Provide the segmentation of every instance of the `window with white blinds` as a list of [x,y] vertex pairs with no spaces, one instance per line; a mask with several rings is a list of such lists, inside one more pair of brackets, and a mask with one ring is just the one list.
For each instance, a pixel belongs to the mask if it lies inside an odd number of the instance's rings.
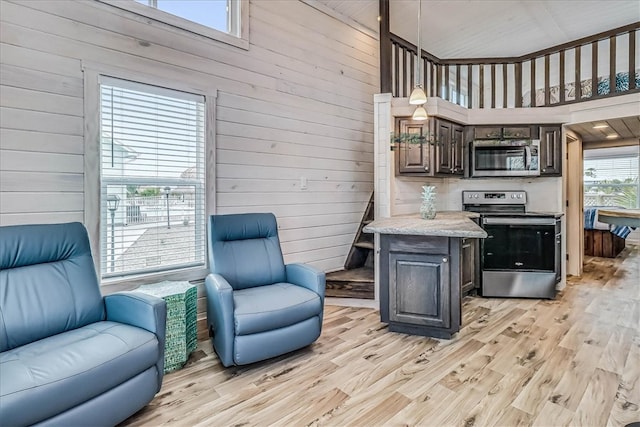
[[627,208],[640,208],[640,160],[637,146],[631,147],[621,147],[584,150],[584,206],[613,206]]
[[158,272],[205,265],[206,244],[205,225],[205,100],[203,96],[107,77],[100,77],[100,136],[101,180],[100,206],[101,210],[101,277],[108,278]]

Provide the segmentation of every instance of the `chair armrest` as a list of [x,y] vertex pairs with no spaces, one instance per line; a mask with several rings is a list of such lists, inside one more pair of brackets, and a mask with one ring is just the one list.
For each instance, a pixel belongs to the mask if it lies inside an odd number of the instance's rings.
[[325,273],[305,264],[296,263],[285,265],[287,280],[287,282],[311,290],[319,295],[321,303],[320,324],[320,328],[322,328],[325,295],[326,277]]
[[218,274],[211,273],[205,278],[205,283],[207,303],[207,328],[214,342],[214,346],[223,365],[227,367],[235,364],[233,354],[235,333],[234,324],[234,312],[233,289],[226,279]]
[[145,329],[157,335],[162,335],[163,341],[165,336],[166,326],[166,302],[161,298],[138,292],[118,292],[104,297],[106,312],[106,320],[122,323]]
[[158,375],[158,392],[160,389],[164,372],[164,361],[166,326],[166,317],[167,313],[166,302],[161,298],[138,292],[118,292],[104,297],[106,312],[106,320],[135,326],[149,331],[153,333],[157,336],[160,354],[158,362],[156,364]]
[[305,264],[297,264],[289,264],[285,266],[286,272],[287,282],[306,288],[318,294],[322,300],[324,300],[325,294],[326,277],[325,273],[310,266]]

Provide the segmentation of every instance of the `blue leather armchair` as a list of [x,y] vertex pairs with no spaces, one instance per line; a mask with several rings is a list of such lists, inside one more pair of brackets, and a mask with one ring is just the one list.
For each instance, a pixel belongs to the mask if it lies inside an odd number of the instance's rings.
[[212,215],[210,219],[209,242],[209,262],[211,272],[206,279],[208,328],[214,348],[224,366],[247,364],[277,356],[310,345],[320,336],[322,324],[325,287],[325,273],[303,264],[284,264],[278,234],[275,215],[267,213],[252,214]]
[[101,297],[86,230],[81,223],[14,226],[0,227],[0,424],[8,426],[32,425],[91,426],[114,425],[126,419],[147,404],[160,389],[163,377],[166,304],[162,299],[135,292],[123,292]]

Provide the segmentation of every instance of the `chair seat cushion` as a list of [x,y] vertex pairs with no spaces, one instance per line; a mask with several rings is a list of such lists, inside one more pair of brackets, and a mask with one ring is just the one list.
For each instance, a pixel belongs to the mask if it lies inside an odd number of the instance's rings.
[[0,354],[0,409],[6,420],[21,420],[29,424],[51,417],[103,393],[155,365],[159,357],[160,350],[156,336],[152,333],[140,328],[114,322],[102,321],[46,338]]
[[247,335],[267,331],[292,325],[320,314],[322,309],[321,299],[318,294],[305,288],[288,283],[276,283],[276,284],[243,289],[233,292],[235,329],[236,335]]

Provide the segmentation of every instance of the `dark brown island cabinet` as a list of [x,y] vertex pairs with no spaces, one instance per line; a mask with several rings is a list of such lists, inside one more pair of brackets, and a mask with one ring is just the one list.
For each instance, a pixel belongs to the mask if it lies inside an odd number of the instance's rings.
[[[445,217],[442,221],[448,229],[440,233],[436,229],[428,231],[433,235],[414,234],[406,227],[397,232],[385,228],[387,224],[397,224],[403,222],[402,218],[374,221],[368,231],[380,233],[379,262],[380,312],[382,322],[388,323],[390,331],[439,338],[450,339],[461,327],[461,301],[463,295],[473,291],[478,284],[478,266],[475,253],[478,239],[486,237],[486,233],[470,219],[451,220]],[[407,227],[421,226],[438,228],[437,224],[424,220],[406,219]]]

